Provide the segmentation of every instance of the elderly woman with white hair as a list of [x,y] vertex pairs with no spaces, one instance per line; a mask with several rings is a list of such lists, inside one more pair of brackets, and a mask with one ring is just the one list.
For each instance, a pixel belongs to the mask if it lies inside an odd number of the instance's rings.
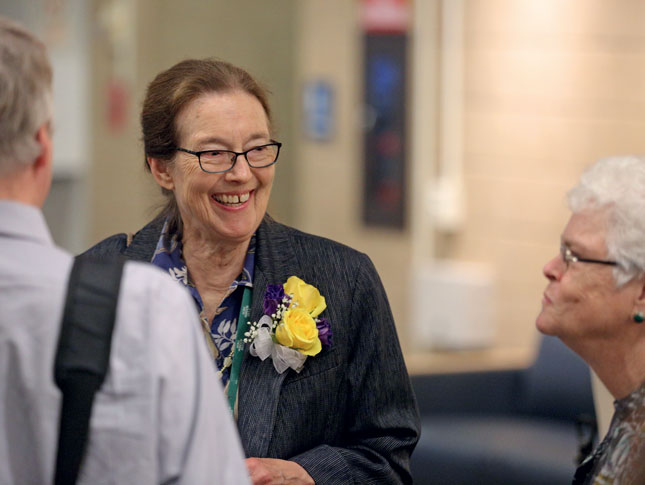
[[645,181],[645,157],[626,156],[602,159],[586,170],[577,185],[567,195],[572,214],[561,236],[560,254],[548,262],[542,271],[549,281],[542,300],[542,309],[536,321],[537,328],[545,334],[557,336],[588,363],[615,398],[615,411],[608,433],[596,449],[580,465],[574,478],[574,484],[598,483],[645,484]]

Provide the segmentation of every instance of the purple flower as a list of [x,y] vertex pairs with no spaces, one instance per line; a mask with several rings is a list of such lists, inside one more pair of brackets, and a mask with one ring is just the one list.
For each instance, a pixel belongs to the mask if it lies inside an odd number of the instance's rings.
[[326,347],[331,347],[333,343],[332,344],[332,339],[333,335],[329,321],[325,317],[317,319],[316,324],[318,331],[318,335],[322,345]]
[[264,313],[269,316],[275,313],[282,300],[284,296],[284,290],[282,285],[268,284],[266,290],[264,302]]

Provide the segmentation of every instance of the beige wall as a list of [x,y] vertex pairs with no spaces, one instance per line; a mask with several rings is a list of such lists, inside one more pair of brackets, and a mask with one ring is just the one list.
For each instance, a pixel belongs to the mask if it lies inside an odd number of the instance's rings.
[[[413,246],[426,243],[433,257],[490,264],[497,270],[497,347],[529,347],[536,338],[534,323],[545,282],[540,268],[558,249],[559,235],[568,216],[564,196],[585,165],[604,155],[645,152],[645,26],[645,3],[632,0],[537,0],[465,0],[463,19],[463,181],[465,189],[465,221],[452,235],[435,230],[418,206],[424,194],[408,194],[417,204],[413,226],[401,232],[363,227],[361,223],[361,34],[358,21],[358,3],[345,0],[215,1],[137,1],[136,57],[129,126],[121,133],[106,132],[104,96],[111,61],[104,36],[98,35],[95,48],[93,185],[91,201],[93,241],[118,231],[134,231],[149,218],[153,192],[144,181],[137,115],[143,89],[155,73],[184,57],[218,56],[247,67],[270,86],[285,153],[279,164],[271,211],[277,218],[304,230],[336,239],[370,254],[382,276],[405,346],[411,341],[409,301]],[[306,140],[300,128],[302,84],[315,78],[331,82],[335,92],[336,130],[332,140],[323,143]],[[410,173],[434,174],[436,157],[410,160]],[[415,39],[441,32],[440,15],[430,15]],[[416,127],[413,132],[433,139],[437,128],[431,121],[441,113],[427,115],[428,126]],[[417,0],[417,11],[434,12],[442,3],[438,0]],[[428,96],[438,95],[439,86],[428,81]],[[426,61],[437,64],[437,52],[429,48]],[[423,241],[411,239],[425,233]]]
[[465,179],[468,196],[468,221],[448,252],[457,259],[491,260],[499,270],[500,319],[499,343],[505,346],[524,342],[530,333],[545,281],[540,275],[542,265],[558,251],[560,233],[568,216],[564,194],[575,182],[583,167],[600,157],[616,154],[645,152],[645,23],[638,21],[645,13],[645,3],[625,0],[610,2],[581,0],[562,2],[558,0],[468,0],[465,18]]

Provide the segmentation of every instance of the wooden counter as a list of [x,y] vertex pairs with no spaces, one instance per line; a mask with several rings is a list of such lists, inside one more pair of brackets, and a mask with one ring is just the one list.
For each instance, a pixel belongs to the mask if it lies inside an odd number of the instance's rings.
[[477,350],[443,351],[409,351],[404,353],[405,361],[410,375],[419,374],[495,370],[528,367],[536,357],[537,348],[533,347],[513,347],[511,348],[496,348]]

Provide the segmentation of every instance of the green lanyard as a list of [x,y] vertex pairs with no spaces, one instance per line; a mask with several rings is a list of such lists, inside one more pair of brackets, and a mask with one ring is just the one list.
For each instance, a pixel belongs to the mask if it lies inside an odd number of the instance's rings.
[[252,291],[250,287],[245,287],[243,293],[242,303],[238,319],[238,325],[236,334],[235,347],[232,365],[230,373],[227,393],[230,407],[232,412],[234,411],[239,381],[239,375],[244,349],[244,335],[248,328],[248,320],[250,315],[251,297]]

